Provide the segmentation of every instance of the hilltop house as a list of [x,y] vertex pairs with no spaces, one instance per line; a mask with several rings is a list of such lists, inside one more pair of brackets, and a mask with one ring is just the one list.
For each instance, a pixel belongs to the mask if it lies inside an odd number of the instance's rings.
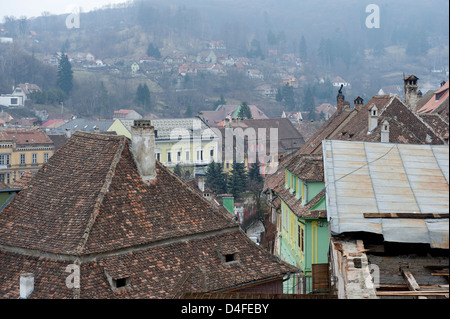
[[273,98],[276,96],[277,92],[277,88],[269,84],[262,84],[255,88],[255,91],[264,96],[269,98]]
[[0,105],[3,105],[11,107],[14,106],[24,106],[26,101],[31,93],[35,92],[39,92],[42,90],[36,84],[24,83],[25,84],[20,84],[16,86],[13,90],[12,94],[2,94],[0,97]]
[[263,74],[260,70],[256,69],[248,69],[247,72],[247,76],[251,79],[258,79],[262,80],[264,79],[264,75]]
[[[0,215],[0,298],[64,299],[181,298],[190,293],[219,293],[236,292],[281,293],[283,278],[298,270],[264,250],[251,241],[228,212],[209,201],[161,164],[154,156],[154,130],[147,121],[136,121],[132,131],[132,140],[122,136],[81,132],[74,133],[70,140],[60,149]],[[28,290],[20,282],[28,279],[33,288]]]

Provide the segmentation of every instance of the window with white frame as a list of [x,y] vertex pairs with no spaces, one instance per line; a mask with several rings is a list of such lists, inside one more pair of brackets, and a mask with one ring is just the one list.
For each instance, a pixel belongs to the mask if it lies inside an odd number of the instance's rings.
[[11,183],[10,182],[10,173],[2,173],[4,174],[0,174],[0,182],[7,184]]
[[172,155],[171,151],[167,151],[167,162],[170,163],[172,162]]
[[190,152],[191,151],[187,150],[185,152],[185,160],[186,162],[190,162]]
[[10,163],[10,155],[8,154],[3,154],[1,155],[0,156],[0,165],[9,165]]
[[49,153],[44,153],[44,163],[48,162],[49,158]]
[[197,161],[203,161],[203,151],[202,149],[198,149],[197,152]]
[[22,165],[26,164],[26,154],[22,153],[21,155],[20,153],[20,165]]
[[37,164],[38,162],[38,154],[36,153],[32,153],[32,164]]

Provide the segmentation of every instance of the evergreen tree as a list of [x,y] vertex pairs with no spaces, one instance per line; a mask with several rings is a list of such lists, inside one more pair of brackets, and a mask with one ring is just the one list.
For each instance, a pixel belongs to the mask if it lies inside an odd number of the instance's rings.
[[286,83],[286,84],[282,89],[282,95],[285,102],[285,104],[288,108],[288,110],[294,110],[295,108],[295,99],[294,94],[293,87]]
[[216,185],[214,190],[215,192],[215,194],[221,194],[226,193],[226,175],[223,171],[223,166],[222,164],[217,162],[216,164],[215,162],[215,185]]
[[139,85],[136,92],[135,103],[140,106],[143,106],[146,110],[150,109],[150,105],[151,101],[150,91],[147,85],[148,84],[141,85],[140,83]]
[[238,163],[234,160],[231,173],[228,179],[227,188],[227,192],[231,194],[236,198],[240,197],[242,193],[246,191],[248,180],[247,172],[246,172],[244,163]]
[[208,166],[206,174],[205,185],[208,188],[215,194],[222,194],[226,192],[225,175],[223,172],[223,168],[221,164],[219,163],[215,163],[213,160]]
[[69,95],[73,87],[73,74],[72,67],[67,55],[65,53],[60,59],[58,67],[57,76],[57,86],[67,95]]
[[260,163],[258,159],[257,158],[256,162],[251,164],[248,174],[248,177],[250,181],[253,181],[257,183],[262,183],[263,179],[263,178],[260,173]]
[[283,96],[280,88],[278,88],[277,93],[275,98],[277,102],[282,102],[283,98]]
[[110,100],[108,91],[104,84],[103,80],[100,85],[99,95],[99,99],[100,115],[104,118],[108,117],[110,109]]
[[256,163],[252,163],[249,170],[248,177],[248,189],[252,194],[253,192],[253,197],[256,203],[257,211],[260,211],[261,205],[260,200],[261,196],[261,192],[263,188],[264,184],[264,180],[260,173],[260,164],[258,160],[259,159],[257,159]]
[[316,119],[316,115],[315,102],[313,94],[311,88],[308,86],[305,91],[304,97],[303,110],[310,113],[309,114],[310,119],[314,120]]
[[239,118],[252,119],[252,116],[251,111],[247,103],[248,102],[243,102],[240,107],[240,109],[238,113],[238,116]]
[[156,47],[151,43],[149,43],[147,50],[147,56],[153,57],[157,59],[159,59],[161,58],[161,54],[158,48]]

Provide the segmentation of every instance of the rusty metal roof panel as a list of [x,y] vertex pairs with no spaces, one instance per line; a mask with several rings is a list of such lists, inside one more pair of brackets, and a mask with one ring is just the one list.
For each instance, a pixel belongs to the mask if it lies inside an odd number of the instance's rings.
[[448,173],[449,149],[448,145],[421,145],[325,140],[323,146],[325,179],[327,191],[327,212],[332,234],[338,234],[348,232],[364,231],[383,234],[387,241],[427,243],[441,247],[448,244],[448,226],[446,231],[442,225],[448,225],[448,219],[432,220],[431,226],[423,220],[400,218],[391,219],[381,218],[364,218],[364,213],[394,213],[398,214],[407,213],[449,213],[449,192]]
[[429,233],[428,229],[424,220],[416,219],[396,219],[382,218],[382,230],[383,236],[385,241],[392,242],[417,243],[430,243]]
[[427,219],[425,220],[430,236],[430,244],[431,248],[449,249],[449,219],[443,220],[435,220]]

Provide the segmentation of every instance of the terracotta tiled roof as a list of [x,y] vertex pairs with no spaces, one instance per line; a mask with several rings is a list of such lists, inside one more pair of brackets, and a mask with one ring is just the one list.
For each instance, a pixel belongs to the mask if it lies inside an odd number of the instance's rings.
[[23,173],[22,177],[13,184],[13,188],[20,188],[23,190],[27,188],[28,188],[28,184],[29,184],[33,177],[33,173],[31,171],[27,171]]
[[[56,152],[30,182],[27,189],[21,191],[0,216],[0,295],[13,298],[18,297],[18,276],[25,271],[34,273],[36,277],[34,298],[72,298],[71,290],[63,286],[68,275],[65,271],[66,262],[61,260],[81,260],[81,298],[169,298],[181,290],[198,291],[224,289],[270,278],[279,278],[296,269],[269,254],[250,241],[228,213],[218,209],[157,161],[157,179],[149,185],[142,181],[130,150],[130,140],[125,137],[92,133],[76,132],[68,142]],[[130,276],[130,287],[113,291],[106,277],[105,272],[114,279]],[[222,263],[222,254],[238,253],[240,262],[230,265]]]
[[434,113],[439,114],[448,124],[449,120],[449,97],[447,97],[443,103],[438,107],[435,109]]
[[351,118],[357,114],[353,111],[347,108],[340,112],[335,112],[312,137],[310,137],[306,143],[302,147],[298,152],[302,154],[310,154],[317,151],[321,153],[321,144],[322,140],[327,138],[335,132],[337,128],[346,123]]
[[[301,200],[297,199],[289,190],[284,188],[285,180],[285,168],[304,180],[323,180],[322,141],[326,139],[333,139],[380,142],[381,136],[381,125],[386,119],[390,125],[389,141],[394,143],[429,144],[444,144],[443,140],[434,132],[445,130],[442,122],[436,122],[432,131],[432,125],[425,124],[426,121],[421,119],[409,110],[406,105],[395,96],[383,95],[376,95],[360,110],[347,108],[340,112],[334,113],[330,118],[305,144],[302,148],[282,162],[278,171],[266,180],[266,186],[274,191],[290,208],[298,216],[311,216],[320,215],[322,212],[309,212],[310,207],[323,197],[319,194],[306,206],[301,206]],[[368,112],[375,104],[380,112],[377,128],[368,134]]]
[[[336,112],[305,144],[298,152],[304,154],[316,153],[319,154],[323,151],[321,144],[324,139],[332,139],[379,142],[381,139],[381,125],[386,119],[390,125],[389,141],[393,143],[426,144],[443,144],[443,140],[427,125],[417,116],[407,108],[407,107],[397,96],[383,95],[376,95],[360,110],[346,108],[341,112]],[[368,112],[375,104],[379,111],[378,125],[373,131],[368,134],[369,130],[368,123]],[[426,141],[431,138],[431,142]]]
[[323,181],[324,176],[323,173],[323,160],[321,155],[305,155],[296,153],[287,161],[280,164],[287,169],[292,173],[301,179],[305,181]]
[[[326,211],[310,211],[311,208],[316,204],[325,196],[326,192],[325,188],[314,197],[310,202],[306,203],[306,205],[302,205],[302,198],[297,198],[292,192],[284,187],[285,183],[285,172],[284,168],[279,168],[277,172],[267,179],[264,186],[270,188],[275,194],[278,197],[285,203],[296,216],[303,218],[326,218]],[[278,206],[282,203],[278,201]]]
[[0,141],[11,141],[15,140],[17,145],[22,145],[43,144],[53,144],[53,142],[48,136],[45,132],[40,129],[11,129],[7,128],[0,132]]
[[24,83],[26,84],[19,84],[18,86],[22,89],[24,93],[28,95],[29,94],[34,91],[41,91],[40,87],[38,85],[34,84]]
[[434,96],[428,100],[428,102],[416,112],[421,113],[431,113],[435,111],[449,96],[449,81],[447,81],[444,85],[434,92]]
[[449,123],[445,121],[442,118],[439,114],[431,113],[432,114],[423,113],[418,115],[420,116],[419,117],[433,129],[433,131],[443,138],[446,136],[448,137],[449,131]]
[[41,127],[50,128],[56,128],[60,126],[65,124],[66,122],[65,120],[61,119],[53,119],[51,120],[50,120],[41,125]]

